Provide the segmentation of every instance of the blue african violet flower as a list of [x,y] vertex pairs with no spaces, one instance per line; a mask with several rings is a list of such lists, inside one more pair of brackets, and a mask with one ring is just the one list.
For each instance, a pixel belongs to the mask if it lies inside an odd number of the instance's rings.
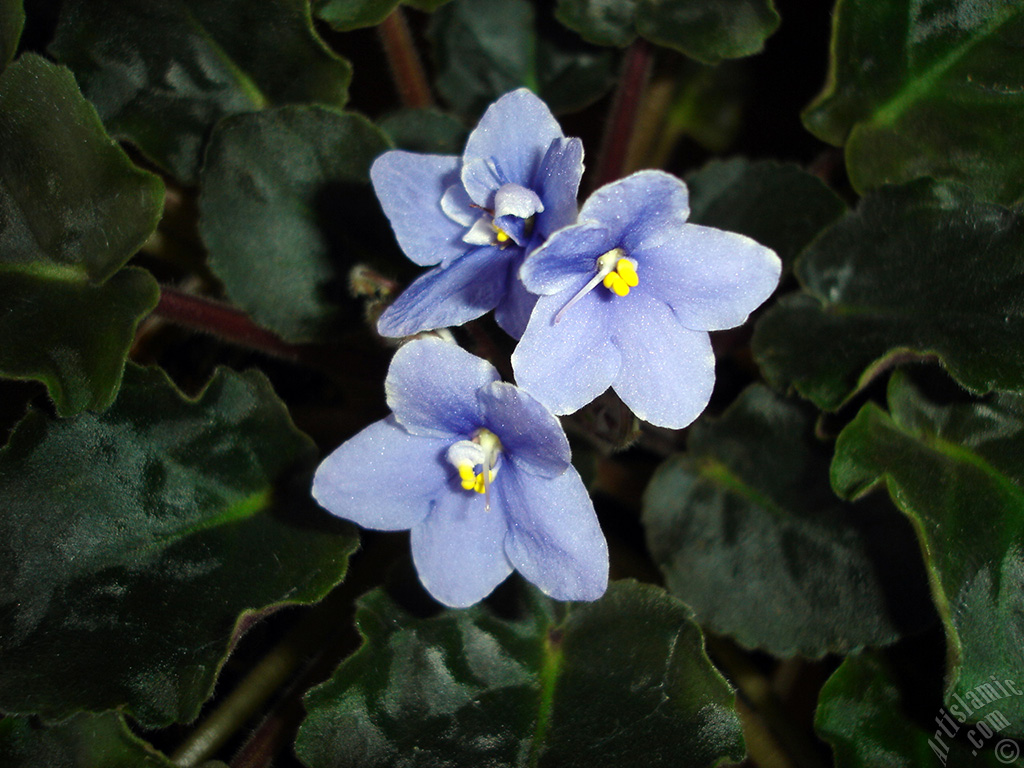
[[512,358],[517,383],[559,415],[580,409],[610,386],[639,418],[662,427],[681,428],[692,422],[707,405],[714,383],[714,361],[708,331],[736,327],[773,292],[780,278],[781,262],[773,251],[744,236],[686,222],[689,213],[687,189],[681,180],[660,171],[642,171],[597,190],[581,209],[578,224],[559,230],[526,260],[520,273],[527,289],[542,295]]
[[386,379],[387,400],[394,414],[367,427],[336,450],[317,469],[312,494],[328,511],[374,530],[410,530],[414,563],[423,585],[438,601],[453,607],[467,607],[486,596],[515,569],[551,597],[561,600],[594,600],[606,591],[609,553],[587,491],[570,461],[570,448],[558,420],[537,401],[513,385],[502,382],[493,366],[452,344],[437,339],[421,339],[405,345],[395,355]]
[[496,308],[496,318],[501,327],[517,339],[522,333],[537,298],[524,289],[517,276],[523,257],[556,230],[575,221],[577,209],[576,195],[583,169],[583,147],[578,138],[566,139],[547,106],[527,89],[521,89],[505,95],[489,107],[469,137],[462,157],[420,154],[396,150],[382,154],[371,167],[371,181],[405,255],[420,266],[439,265],[413,282],[381,316],[377,328],[384,336],[405,336],[426,330],[462,324]]

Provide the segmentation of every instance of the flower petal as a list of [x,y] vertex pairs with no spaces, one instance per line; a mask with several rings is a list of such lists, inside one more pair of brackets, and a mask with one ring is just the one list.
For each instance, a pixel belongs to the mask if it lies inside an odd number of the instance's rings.
[[390,365],[385,384],[387,401],[397,422],[414,434],[441,437],[467,437],[483,424],[483,410],[477,397],[478,390],[501,378],[491,364],[454,344],[438,339],[417,339],[405,345],[397,351]]
[[435,268],[415,280],[379,318],[378,330],[383,336],[396,337],[408,336],[427,330],[460,325],[481,316],[495,307],[506,293],[510,260],[518,256],[518,249],[501,249],[494,247],[474,248],[445,268]]
[[636,246],[635,257],[652,277],[643,290],[667,302],[675,311],[683,325],[694,330],[717,330],[735,327],[743,323],[752,311],[763,303],[777,287],[781,271],[781,261],[773,251],[742,235],[693,224],[670,226],[657,233],[652,232]]
[[505,382],[494,382],[478,391],[477,396],[482,405],[484,425],[498,436],[502,443],[503,452],[513,464],[527,473],[548,477],[559,475],[569,467],[571,456],[569,443],[559,422],[540,402],[521,389]]
[[550,146],[542,163],[535,187],[545,207],[543,212],[537,217],[537,233],[541,242],[557,230],[575,223],[578,209],[577,197],[580,182],[584,170],[583,157],[583,144],[579,138],[556,139]]
[[492,492],[490,510],[485,510],[485,500],[481,494],[464,490],[453,484],[452,490],[443,493],[427,517],[411,530],[411,542],[414,564],[424,586],[436,600],[448,606],[458,608],[470,606],[484,598],[511,573],[513,568],[503,548],[507,532],[507,524],[501,500]]
[[566,228],[557,232],[548,239],[546,243],[527,257],[520,271],[520,277],[528,290],[541,295],[550,295],[572,287],[577,291],[596,273],[596,259],[616,245],[607,228],[598,222],[587,221]]
[[495,320],[502,329],[515,339],[521,338],[537,301],[537,296],[527,290],[518,276],[519,268],[521,261],[517,259],[510,262],[506,293],[495,309]]
[[533,189],[540,165],[551,143],[557,139],[564,138],[561,129],[545,103],[527,89],[522,88],[502,96],[487,109],[476,128],[469,135],[463,156],[462,180],[467,192],[478,205],[493,210],[495,192],[504,184],[513,183]]
[[542,478],[510,469],[497,485],[498,494],[502,499],[508,515],[508,536],[504,547],[509,560],[525,578],[540,588],[542,592],[557,600],[596,600],[607,588],[609,564],[607,543],[598,523],[591,500],[577,472],[571,467],[561,475],[550,478]]
[[[452,219],[442,208],[441,201],[450,187],[458,182],[459,158],[455,156],[430,155],[394,150],[384,153],[374,161],[370,173],[372,183],[383,210],[390,222],[398,243],[408,258],[420,266],[433,265],[466,251],[466,245],[460,241],[466,227]],[[448,206],[456,203],[449,194]]]
[[366,528],[380,530],[404,530],[415,526],[427,516],[433,499],[449,482],[452,472],[444,457],[449,441],[442,439],[412,435],[390,417],[370,425],[340,446],[321,463],[314,476],[312,494],[318,503],[333,514],[352,521]]
[[637,243],[651,233],[685,222],[689,214],[688,192],[684,183],[676,177],[660,171],[647,170],[638,172],[596,190],[584,204],[579,213],[579,222],[590,220],[600,222],[608,229],[615,246],[624,247],[630,257]]
[[612,296],[607,292],[590,291],[555,324],[552,319],[571,297],[572,290],[539,299],[524,335],[512,355],[512,363],[518,385],[556,414],[571,413],[584,406],[608,388],[619,372],[620,356],[610,337],[612,315],[607,305]]
[[618,395],[637,417],[655,425],[671,428],[681,428],[690,424],[706,407],[714,386],[714,358],[708,333],[686,329],[667,305],[648,295],[631,292],[617,308],[618,320],[615,324],[615,343],[621,354],[622,364],[612,385]]

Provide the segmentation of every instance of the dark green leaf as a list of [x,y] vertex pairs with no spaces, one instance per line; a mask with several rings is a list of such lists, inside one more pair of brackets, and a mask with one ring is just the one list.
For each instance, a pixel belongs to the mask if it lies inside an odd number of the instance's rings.
[[291,341],[336,340],[342,317],[340,306],[347,296],[348,269],[364,254],[360,250],[375,222],[386,232],[388,228],[368,182],[368,171],[373,159],[390,146],[385,135],[362,116],[316,107],[292,106],[232,117],[220,123],[211,140],[202,177],[200,231],[210,253],[210,267],[223,282],[230,298],[259,322]]
[[158,178],[135,167],[105,132],[93,108],[82,97],[70,72],[28,53],[0,75],[0,135],[4,139],[0,157],[0,307],[0,375],[45,382],[61,416],[106,407],[115,396],[136,325],[157,303],[157,287],[149,274],[137,269],[119,271],[155,228],[161,214],[164,188]]
[[311,510],[306,482],[289,495],[273,485],[294,463],[312,458],[311,441],[297,431],[263,375],[219,372],[197,401],[184,400],[161,371],[130,367],[118,399],[107,412],[54,421],[34,411],[17,426],[0,458],[0,709],[59,719],[80,710],[126,709],[148,727],[193,719],[210,692],[220,664],[245,623],[283,603],[316,601],[343,576],[354,540],[349,527]]
[[431,20],[430,34],[437,63],[437,89],[459,114],[476,115],[500,95],[523,85],[537,91],[537,77],[535,56],[536,42],[533,7],[525,0],[458,0],[437,11]]
[[383,21],[394,9],[398,4],[400,0],[313,0],[313,13],[337,31],[348,31],[354,29],[376,25]]
[[761,318],[755,329],[752,349],[766,377],[776,387],[792,387],[824,409],[836,409],[881,372],[901,360],[936,354],[943,365],[965,388],[981,393],[1000,388],[1024,388],[1024,219],[1003,207],[978,201],[965,187],[922,181],[901,187],[883,189],[865,198],[859,207],[824,232],[797,261],[796,273],[807,292],[787,296]]
[[918,630],[933,617],[914,536],[897,511],[887,504],[846,505],[835,498],[828,484],[829,455],[812,435],[816,413],[803,405],[784,400],[759,384],[747,390],[718,421],[699,421],[690,431],[687,454],[669,459],[655,474],[644,497],[644,522],[651,553],[665,574],[668,588],[693,608],[701,624],[731,636],[745,646],[765,649],[778,655],[844,653],[861,646],[889,643],[905,632]]
[[987,199],[1008,204],[1024,195],[1024,155],[1018,150],[1024,140],[1024,58],[1019,55],[1024,42],[1024,4],[1019,0],[980,3],[975,0],[938,0],[923,4],[913,0],[880,3],[873,0],[846,0],[838,5],[834,23],[830,72],[826,89],[804,114],[804,123],[817,136],[836,145],[846,144],[847,167],[855,187],[861,191],[926,175],[968,183]]
[[690,190],[691,222],[744,234],[773,249],[782,259],[788,269],[797,255],[821,230],[845,213],[846,207],[839,197],[816,177],[791,164],[782,164],[772,161],[750,162],[741,158],[727,161],[715,161],[685,178]]
[[613,85],[615,57],[608,52],[556,34],[545,25],[538,25],[534,7],[526,0],[457,0],[436,13],[431,22],[430,33],[438,66],[437,88],[459,114],[475,117],[497,98],[508,91],[525,86],[536,92],[554,112],[577,110],[600,98]]
[[586,40],[597,45],[625,47],[636,38],[636,17],[639,5],[637,0],[609,0],[605,2],[598,2],[594,0],[557,0],[556,9],[556,18],[568,27],[576,31]]
[[13,58],[16,51],[24,23],[25,17],[22,0],[0,0],[0,73]]
[[578,32],[588,41],[602,45],[627,46],[638,34],[654,43],[677,50],[700,62],[712,64],[724,59],[748,56],[761,51],[765,41],[778,27],[779,17],[770,0],[610,0],[558,0],[556,14],[560,21]]
[[378,125],[390,138],[396,147],[410,151],[437,154],[461,154],[464,147],[468,130],[457,118],[434,109],[405,109],[389,115],[379,121]]
[[625,765],[642,759],[644,766],[700,766],[743,755],[743,745],[730,691],[704,655],[702,636],[683,605],[655,587],[619,581],[597,603],[572,605],[566,619],[555,618],[566,609],[531,592],[529,615],[517,621],[499,619],[483,608],[447,612],[431,619],[417,620],[403,613],[379,591],[364,598],[356,618],[366,641],[361,650],[342,665],[331,680],[308,694],[307,717],[295,746],[301,759],[312,768],[401,765],[414,753],[422,765],[466,766],[475,765],[528,766]]
[[[951,664],[947,680],[947,705],[975,703],[979,686],[990,684],[990,675],[1018,680],[1024,665],[1024,507],[1024,397],[1012,394],[995,395],[985,401],[941,406],[926,399],[900,374],[890,380],[889,401],[891,416],[869,403],[839,436],[831,479],[838,493],[850,498],[860,496],[881,482],[917,529],[930,573],[935,601],[946,625]],[[1012,721],[1014,736],[1024,735],[1024,695],[1000,702],[999,709]]]
[[402,0],[403,5],[409,6],[425,12],[434,12],[440,7],[452,1],[450,0]]
[[111,133],[136,143],[148,156],[186,183],[195,183],[205,142],[215,124],[224,116],[280,104],[319,102],[341,107],[346,100],[351,71],[349,64],[329,51],[313,31],[308,2],[304,0],[217,0],[66,0],[51,52],[70,66]]
[[[815,728],[833,748],[836,768],[877,768],[881,766],[912,766],[941,765],[951,768],[974,766],[993,768],[1010,764],[1021,765],[1013,756],[1018,747],[1011,742],[990,752],[1004,737],[997,730],[1005,720],[996,704],[985,713],[991,735],[986,739],[984,730],[957,721],[938,706],[933,714],[938,721],[927,721],[927,729],[910,719],[901,709],[901,696],[889,666],[874,654],[848,657],[826,683],[821,692],[815,720]],[[973,745],[984,745],[984,751]]]
[[0,765],[22,768],[173,768],[174,764],[128,730],[120,716],[111,713],[101,715],[79,714],[61,723],[50,726],[37,725],[26,719],[10,717],[0,721]]
[[778,27],[780,20],[771,0],[640,0],[636,22],[638,34],[656,44],[672,48],[702,63],[713,64],[725,59],[749,56],[762,51],[765,41]]

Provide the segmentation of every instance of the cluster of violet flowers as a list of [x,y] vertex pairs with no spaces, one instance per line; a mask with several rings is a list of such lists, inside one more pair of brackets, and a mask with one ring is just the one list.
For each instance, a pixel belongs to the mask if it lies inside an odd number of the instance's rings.
[[774,252],[744,236],[688,223],[688,192],[682,180],[661,171],[641,171],[599,189],[577,211],[577,194],[583,171],[583,146],[578,138],[566,138],[547,106],[527,89],[507,93],[487,109],[459,157],[388,151],[374,162],[370,179],[402,249],[415,264],[432,268],[413,282],[378,319],[380,334],[397,338],[460,325],[494,310],[497,323],[518,341],[511,361],[518,386],[503,382],[493,365],[438,337],[417,338],[403,345],[394,356],[384,385],[392,415],[367,427],[326,458],[316,473],[312,494],[328,511],[374,530],[410,530],[414,565],[425,588],[445,606],[466,607],[484,598],[515,569],[553,599],[590,601],[602,596],[608,581],[608,548],[586,488],[571,463],[568,441],[556,415],[572,414],[611,387],[638,418],[661,427],[683,428],[706,408],[714,383],[714,360],[708,332],[740,325],[776,288],[782,265]]

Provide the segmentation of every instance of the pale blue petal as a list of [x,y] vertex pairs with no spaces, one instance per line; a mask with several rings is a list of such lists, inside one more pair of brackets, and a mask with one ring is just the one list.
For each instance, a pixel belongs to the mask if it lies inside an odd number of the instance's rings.
[[525,332],[511,357],[517,384],[556,414],[567,414],[580,409],[608,388],[619,372],[620,354],[611,342],[612,316],[608,306],[612,294],[595,290],[586,295],[555,324],[552,319],[570,298],[571,292],[542,297],[538,302]]
[[456,608],[469,607],[485,597],[510,574],[513,568],[505,553],[504,544],[507,533],[506,517],[497,494],[491,493],[491,509],[486,511],[484,496],[473,491],[466,491],[453,482],[451,491],[442,495],[428,516],[411,530],[411,544],[414,563],[421,581],[429,593],[442,604]]
[[541,240],[545,239],[557,230],[575,223],[578,209],[577,199],[579,185],[584,170],[583,157],[583,144],[579,138],[557,139],[551,144],[543,161],[535,186],[544,205],[544,212],[537,217],[537,232]]
[[427,516],[431,506],[431,500],[448,487],[452,471],[444,458],[449,440],[411,435],[390,417],[370,425],[340,446],[321,463],[314,476],[312,494],[318,503],[333,514],[352,521],[366,528],[380,530],[404,530],[415,526]]
[[478,205],[494,210],[494,195],[499,187],[509,182],[533,189],[540,165],[552,142],[563,137],[562,131],[546,104],[528,90],[523,88],[504,95],[489,107],[468,138],[463,157],[462,180],[469,195]]
[[483,425],[483,410],[477,396],[477,391],[501,378],[491,364],[454,344],[438,339],[427,338],[411,341],[398,350],[392,360],[385,383],[387,401],[397,421],[409,431],[417,434],[454,438],[467,438],[476,429]]
[[529,255],[520,270],[520,277],[527,289],[537,294],[548,295],[566,290],[573,286],[576,291],[585,284],[596,272],[596,259],[616,245],[607,228],[597,222],[582,222],[557,232],[542,246]]
[[610,236],[617,246],[621,246],[632,256],[631,250],[650,233],[685,222],[689,214],[688,193],[685,184],[675,176],[659,171],[648,170],[638,172],[596,190],[584,204],[579,214],[579,222],[590,220],[599,222],[608,228]]
[[605,592],[608,580],[609,563],[607,543],[598,523],[591,500],[577,472],[571,467],[561,475],[551,478],[541,478],[513,470],[501,479],[498,490],[508,512],[508,533],[505,548],[509,560],[524,577],[553,599],[584,601],[596,600]]
[[385,214],[389,220],[399,245],[410,260],[421,266],[433,265],[466,251],[466,245],[460,240],[466,228],[446,214],[441,205],[442,198],[450,187],[458,182],[459,158],[454,156],[431,155],[392,150],[383,154],[374,161],[370,173],[373,186]]
[[537,301],[537,296],[527,290],[518,276],[520,262],[518,259],[510,262],[508,280],[505,295],[499,303],[495,310],[495,320],[502,329],[515,339],[519,339],[524,332]]
[[505,382],[495,382],[479,390],[477,395],[482,405],[484,425],[498,436],[502,444],[503,455],[518,468],[528,473],[546,477],[558,476],[569,467],[571,456],[569,444],[560,423],[543,405],[525,391]]
[[482,247],[474,249],[445,268],[435,268],[415,280],[379,318],[378,330],[383,336],[396,337],[408,336],[422,331],[460,325],[477,318],[494,308],[505,295],[509,276],[509,262],[518,255],[518,250]]
[[461,181],[448,187],[441,199],[441,207],[444,213],[452,220],[466,227],[471,227],[480,216],[480,210],[476,208],[463,187]]
[[675,311],[683,325],[694,330],[717,330],[735,327],[743,323],[751,312],[765,301],[777,287],[781,271],[781,261],[774,252],[743,235],[686,223],[650,233],[637,247],[634,256],[639,262],[638,273],[650,275],[650,281],[641,280],[643,290],[667,302]]
[[618,300],[615,343],[621,353],[622,364],[612,386],[622,400],[640,419],[662,427],[681,428],[689,425],[706,407],[714,386],[714,358],[708,333],[684,328],[671,309],[657,299],[634,291]]

